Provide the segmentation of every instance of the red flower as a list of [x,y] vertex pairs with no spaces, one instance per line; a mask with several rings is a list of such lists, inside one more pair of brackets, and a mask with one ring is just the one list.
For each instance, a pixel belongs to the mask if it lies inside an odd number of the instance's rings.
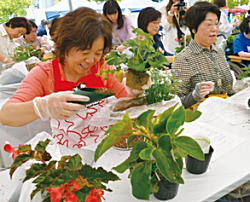
[[85,200],[87,202],[100,202],[101,200],[102,197],[104,200],[103,194],[104,196],[104,191],[101,189],[92,189],[87,196]]
[[72,181],[72,186],[74,190],[74,191],[78,191],[80,188],[80,184],[75,180]]
[[62,198],[62,194],[64,190],[64,186],[60,186],[60,187],[49,188],[47,189],[50,194],[50,198],[51,202],[60,202],[60,201]]
[[10,153],[11,153],[15,150],[14,149],[10,144],[6,143],[4,146],[4,151]]

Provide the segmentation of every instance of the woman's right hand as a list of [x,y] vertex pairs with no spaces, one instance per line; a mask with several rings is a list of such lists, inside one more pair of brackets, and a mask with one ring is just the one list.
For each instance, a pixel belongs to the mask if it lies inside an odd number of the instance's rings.
[[42,119],[44,120],[48,120],[50,118],[61,120],[65,120],[75,114],[80,110],[85,108],[85,106],[80,104],[70,103],[70,101],[79,101],[84,102],[89,101],[89,97],[80,95],[76,95],[71,91],[65,91],[63,92],[53,93],[47,96],[43,97],[36,97],[33,101],[33,105],[35,113]]
[[212,91],[214,90],[214,82],[210,81],[206,82],[202,82],[198,83],[197,82],[194,90],[192,93],[194,99],[198,101],[203,98],[207,95]]

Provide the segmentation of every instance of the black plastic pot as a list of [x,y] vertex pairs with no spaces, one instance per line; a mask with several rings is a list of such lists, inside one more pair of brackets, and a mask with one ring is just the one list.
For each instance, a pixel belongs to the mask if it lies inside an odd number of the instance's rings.
[[177,194],[178,189],[179,185],[179,184],[172,183],[164,179],[162,181],[161,179],[158,183],[159,188],[158,192],[154,193],[155,198],[159,199],[160,200],[168,200],[174,198]]
[[185,158],[186,166],[187,171],[193,174],[200,174],[205,173],[208,167],[212,154],[214,150],[210,145],[209,152],[210,153],[205,154],[205,159],[204,161],[198,160],[190,156],[188,156]]

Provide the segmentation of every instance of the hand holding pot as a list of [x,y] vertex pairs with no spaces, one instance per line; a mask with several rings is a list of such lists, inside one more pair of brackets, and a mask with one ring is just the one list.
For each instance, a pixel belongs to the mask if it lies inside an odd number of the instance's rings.
[[64,120],[70,117],[75,114],[80,110],[84,108],[86,106],[78,104],[68,102],[70,101],[83,101],[81,102],[89,101],[89,97],[80,95],[76,95],[71,91],[67,91],[63,92],[53,93],[47,96],[43,97],[36,97],[33,101],[33,105],[35,113],[42,119],[45,120],[52,118],[62,120]]

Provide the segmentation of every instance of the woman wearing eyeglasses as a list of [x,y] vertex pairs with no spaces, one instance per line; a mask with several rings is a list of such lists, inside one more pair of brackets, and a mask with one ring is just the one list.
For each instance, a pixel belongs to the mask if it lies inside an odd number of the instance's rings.
[[217,96],[225,98],[233,93],[232,87],[233,83],[233,79],[223,51],[213,44],[215,44],[219,30],[220,11],[218,7],[213,4],[206,2],[198,2],[189,8],[185,16],[186,23],[192,35],[192,39],[188,46],[181,52],[177,55],[172,68],[175,69],[177,78],[181,79],[182,81],[180,88],[179,96],[181,97],[182,102],[185,107],[197,108],[198,104],[206,98],[210,96]]

